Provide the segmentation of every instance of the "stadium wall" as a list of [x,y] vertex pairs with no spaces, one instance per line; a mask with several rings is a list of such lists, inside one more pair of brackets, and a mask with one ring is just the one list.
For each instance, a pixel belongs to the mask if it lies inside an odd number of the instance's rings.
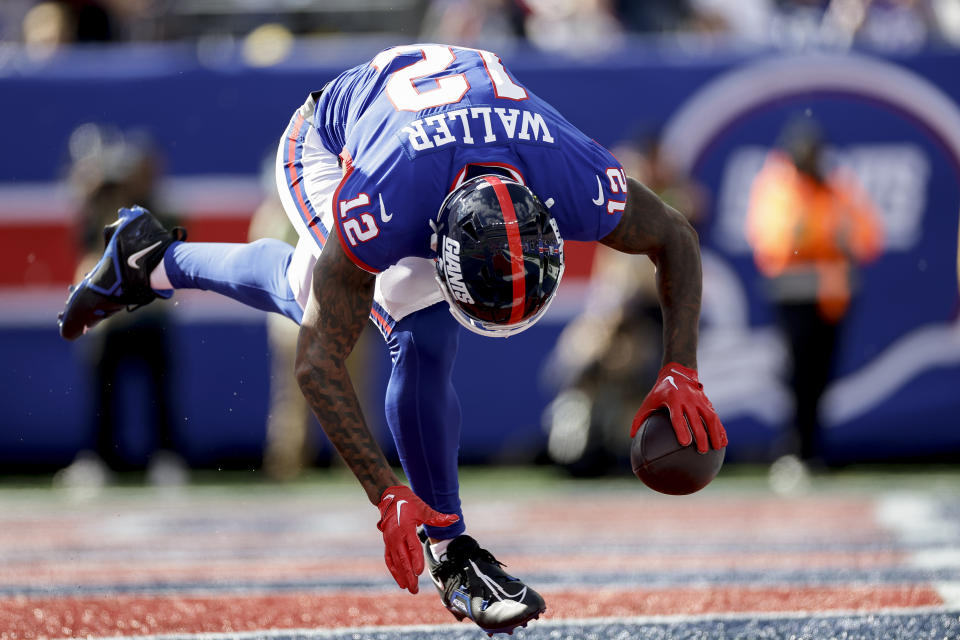
[[[730,460],[766,459],[791,415],[783,344],[772,324],[772,313],[742,234],[748,185],[785,121],[800,111],[812,113],[825,129],[834,157],[854,168],[881,212],[887,229],[888,251],[861,273],[861,289],[843,337],[836,378],[822,405],[830,459],[836,462],[959,455],[960,329],[958,325],[957,241],[960,194],[960,54],[934,51],[887,60],[863,53],[839,56],[674,50],[636,44],[606,59],[575,60],[523,50],[498,51],[515,76],[605,146],[662,130],[668,153],[707,187],[711,195],[703,227],[705,291],[700,361],[702,377],[731,435]],[[193,48],[177,45],[75,50],[38,62],[15,52],[0,60],[0,329],[0,464],[26,466],[59,466],[92,441],[90,382],[82,364],[83,341],[69,345],[58,338],[55,320],[76,262],[77,213],[63,178],[69,133],[82,123],[96,122],[149,131],[163,153],[167,175],[160,190],[167,208],[181,216],[195,241],[244,241],[250,216],[264,196],[258,174],[294,108],[343,68],[366,60],[379,46],[363,44],[344,49],[299,45],[289,62],[267,69],[247,67],[233,49],[199,55]],[[178,294],[169,329],[175,344],[170,375],[174,385],[177,431],[188,458],[196,465],[256,462],[263,446],[269,377],[264,317],[229,301]],[[561,297],[543,324],[503,343],[463,334],[456,378],[464,408],[463,458],[468,461],[521,460],[542,451],[546,437],[539,416],[554,392],[542,383],[544,358],[565,323],[582,307],[590,268],[591,247],[575,246]],[[125,423],[123,446],[132,459],[142,459],[150,447],[150,391],[135,370],[119,397]],[[379,400],[389,363],[382,349],[373,348],[364,393],[373,424],[386,443]]]

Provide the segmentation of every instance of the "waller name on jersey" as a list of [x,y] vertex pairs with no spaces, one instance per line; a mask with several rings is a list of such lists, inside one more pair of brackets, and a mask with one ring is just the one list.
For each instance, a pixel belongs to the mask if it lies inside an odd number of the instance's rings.
[[485,106],[477,106],[451,110],[412,121],[398,132],[401,142],[411,156],[423,151],[433,150],[458,141],[465,145],[499,143],[516,140],[554,144],[555,140],[542,115],[537,112],[514,108],[504,108]]

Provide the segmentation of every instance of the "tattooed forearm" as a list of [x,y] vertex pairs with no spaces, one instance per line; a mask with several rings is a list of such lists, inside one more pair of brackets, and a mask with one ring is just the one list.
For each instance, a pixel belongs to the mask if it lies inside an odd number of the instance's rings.
[[346,359],[354,347],[368,316],[373,296],[374,276],[359,269],[349,262],[336,239],[332,238],[319,258],[313,277],[313,289],[305,311],[297,345],[296,372],[301,389],[331,442],[360,482],[372,503],[377,504],[384,489],[399,482],[365,423],[356,394],[345,365]]
[[613,248],[626,253],[645,253],[657,265],[657,281],[664,326],[664,346],[663,363],[674,362],[693,368],[697,366],[696,355],[701,298],[702,277],[698,236],[695,231],[681,214],[664,203],[653,193],[639,182],[631,178],[629,184],[627,207],[619,224],[602,242]]

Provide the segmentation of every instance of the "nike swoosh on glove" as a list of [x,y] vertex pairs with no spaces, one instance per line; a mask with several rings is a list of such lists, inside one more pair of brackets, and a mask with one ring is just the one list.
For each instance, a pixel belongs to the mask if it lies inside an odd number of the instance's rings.
[[680,446],[688,446],[695,438],[697,450],[701,453],[706,453],[711,445],[717,450],[726,446],[728,442],[725,430],[712,404],[703,392],[703,386],[698,380],[697,371],[672,362],[664,366],[660,371],[656,382],[639,409],[632,423],[631,437],[634,437],[642,424],[650,415],[662,407],[667,407]]
[[418,575],[424,571],[424,559],[423,548],[417,534],[417,527],[423,524],[438,527],[449,526],[460,519],[457,515],[440,513],[432,509],[416,496],[410,488],[402,485],[388,487],[383,493],[378,506],[381,516],[377,526],[383,535],[385,546],[385,563],[399,586],[415,594],[419,590]]

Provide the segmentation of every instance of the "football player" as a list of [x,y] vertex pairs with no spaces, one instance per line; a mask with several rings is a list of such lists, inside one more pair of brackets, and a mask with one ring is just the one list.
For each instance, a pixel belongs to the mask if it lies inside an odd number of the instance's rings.
[[[456,476],[461,412],[451,378],[460,325],[484,336],[509,336],[530,327],[548,308],[563,274],[563,239],[599,241],[622,252],[647,254],[657,265],[665,329],[664,370],[634,420],[633,431],[658,407],[668,407],[680,442],[704,450],[726,446],[726,434],[697,377],[696,353],[701,292],[698,237],[685,219],[638,182],[626,176],[618,160],[513,78],[496,54],[476,49],[427,44],[387,48],[369,62],[341,73],[295,112],[277,150],[277,179],[282,201],[300,237],[296,248],[272,239],[246,244],[186,243],[183,229],[166,230],[143,208],[120,209],[119,219],[105,230],[106,250],[98,265],[73,289],[59,320],[62,337],[74,339],[106,316],[186,288],[210,289],[260,309],[282,313],[300,324],[296,371],[302,390],[324,430],[380,512],[386,564],[399,586],[415,593],[425,563],[446,607],[460,620],[467,616],[489,633],[510,632],[546,610],[542,596],[505,571],[495,557],[466,534]],[[393,364],[385,400],[387,421],[413,491],[400,483],[366,425],[344,364],[369,316],[385,336]]]

